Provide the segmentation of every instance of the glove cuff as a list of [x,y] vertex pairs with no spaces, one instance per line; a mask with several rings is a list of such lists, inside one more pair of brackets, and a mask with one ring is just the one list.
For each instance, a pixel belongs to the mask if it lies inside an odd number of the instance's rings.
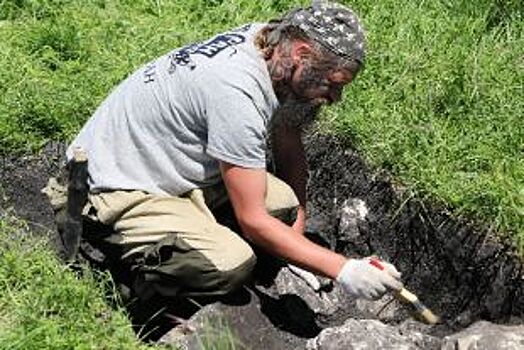
[[353,269],[354,259],[349,258],[343,266],[335,280],[339,283],[343,283],[344,278],[348,275],[349,271],[349,270]]

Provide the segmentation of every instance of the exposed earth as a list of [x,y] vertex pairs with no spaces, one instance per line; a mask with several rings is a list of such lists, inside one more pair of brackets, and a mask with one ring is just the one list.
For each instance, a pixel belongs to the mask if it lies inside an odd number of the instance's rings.
[[[272,278],[263,279],[224,301],[210,303],[177,328],[168,332],[172,327],[165,317],[158,321],[163,325],[150,335],[149,339],[164,342],[180,342],[190,348],[198,347],[207,322],[226,322],[242,345],[238,346],[254,349],[401,349],[524,349],[524,273],[522,261],[511,244],[494,234],[488,225],[473,224],[466,219],[454,217],[444,208],[413,196],[393,185],[387,174],[371,170],[350,146],[332,137],[311,135],[307,139],[307,150],[310,173],[309,193],[311,217],[308,222],[308,234],[320,243],[347,255],[378,255],[395,264],[402,271],[404,284],[419,296],[420,300],[441,317],[442,322],[435,326],[427,326],[411,319],[407,308],[389,296],[375,302],[349,300],[337,286],[326,284],[321,292],[315,292],[287,268],[273,269]],[[47,201],[40,192],[50,176],[56,176],[63,161],[64,145],[53,142],[37,155],[0,157],[0,209],[9,210],[30,222],[35,232],[52,232],[54,228],[52,211]],[[261,263],[258,275],[268,277],[268,268]],[[194,310],[181,316],[190,317]],[[58,247],[58,240],[52,242]]]

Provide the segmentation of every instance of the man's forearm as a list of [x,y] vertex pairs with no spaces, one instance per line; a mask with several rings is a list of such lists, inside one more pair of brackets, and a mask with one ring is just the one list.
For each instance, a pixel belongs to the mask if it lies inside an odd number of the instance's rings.
[[274,131],[273,137],[274,156],[277,174],[276,175],[289,185],[293,190],[299,201],[296,220],[292,227],[295,231],[303,234],[305,230],[306,212],[306,199],[307,201],[306,189],[308,178],[306,159],[303,144],[301,138],[301,131],[296,128],[291,130],[282,125],[280,129]]
[[273,137],[274,157],[276,169],[276,175],[288,184],[294,191],[298,199],[301,206],[305,209],[306,201],[306,188],[308,175],[307,170],[307,166],[304,148],[301,138],[301,131],[296,129],[291,130],[282,126],[281,129],[274,131]]
[[312,272],[326,276],[335,279],[338,275],[344,264],[347,260],[344,256],[340,255],[314,243],[302,235],[297,234],[293,229],[274,218],[269,215],[256,218],[252,218],[241,226],[247,238],[271,254],[284,259],[289,262],[304,268]]

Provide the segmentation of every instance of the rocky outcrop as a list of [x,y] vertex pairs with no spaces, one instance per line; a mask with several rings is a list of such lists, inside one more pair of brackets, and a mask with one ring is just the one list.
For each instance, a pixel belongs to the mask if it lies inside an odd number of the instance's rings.
[[377,320],[361,320],[349,319],[341,326],[323,330],[317,337],[308,341],[306,346],[306,350],[348,350],[352,349],[365,350],[426,350],[439,349],[440,345],[440,339],[415,331],[411,331],[403,332],[397,327],[387,325]]
[[[174,344],[182,349],[191,350],[201,349],[206,344],[221,344],[222,348],[249,349],[260,349],[355,350],[509,350],[524,350],[524,326],[507,326],[481,321],[460,332],[441,338],[432,334],[432,328],[413,320],[407,320],[398,325],[388,325],[377,319],[359,319],[349,318],[341,325],[322,329],[316,328],[317,333],[295,333],[299,329],[305,329],[308,322],[315,322],[313,316],[308,320],[303,308],[308,306],[304,300],[301,307],[292,307],[291,299],[282,303],[278,308],[283,315],[278,316],[265,314],[267,302],[261,291],[252,292],[250,302],[244,305],[228,305],[221,303],[207,305],[189,319],[183,322],[164,335],[159,341],[160,344]],[[283,280],[292,276],[289,272],[284,272],[277,278]],[[296,295],[295,306],[300,304],[300,298]],[[287,326],[277,321],[288,322]],[[296,279],[288,287],[297,282],[301,285]],[[282,295],[282,300],[287,299],[286,295]],[[294,286],[298,292],[301,287]],[[293,321],[296,327],[292,329]],[[307,294],[308,290],[301,290]],[[314,306],[321,305],[314,302]]]
[[[524,349],[524,326],[505,326],[483,321],[474,324],[465,330],[442,338],[434,334],[443,325],[434,327],[426,325],[409,318],[398,324],[385,324],[402,312],[402,305],[388,297],[378,301],[349,300],[338,286],[334,286],[328,291],[315,291],[303,280],[284,266],[278,273],[271,287],[254,286],[244,291],[250,296],[245,303],[240,305],[230,305],[222,303],[216,303],[205,306],[188,320],[181,323],[163,336],[158,342],[165,344],[175,344],[183,349],[201,349],[204,343],[222,344],[238,349],[283,349],[338,350],[358,349],[363,350],[438,350],[517,350]],[[335,316],[346,321],[339,325],[323,326],[321,321]],[[376,319],[354,319],[350,315],[370,315]]]
[[524,349],[524,325],[514,326],[509,326],[499,325],[484,321],[479,321],[461,332],[445,337],[443,340],[442,350],[520,350]]

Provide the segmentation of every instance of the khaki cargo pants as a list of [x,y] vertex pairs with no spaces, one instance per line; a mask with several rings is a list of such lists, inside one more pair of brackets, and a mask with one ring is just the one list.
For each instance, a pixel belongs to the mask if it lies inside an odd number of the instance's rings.
[[[156,294],[167,297],[178,296],[214,296],[226,294],[241,286],[250,276],[256,262],[256,258],[251,247],[239,234],[228,227],[218,223],[213,213],[217,209],[228,203],[227,193],[222,183],[205,189],[197,189],[180,196],[160,196],[138,191],[116,191],[90,195],[84,212],[90,219],[113,227],[115,233],[103,238],[104,244],[118,247],[120,254],[119,260],[131,268],[133,276],[132,287],[137,295],[143,299],[147,299]],[[287,184],[268,173],[267,182],[266,206],[270,214],[288,223],[292,222],[298,200],[292,190]]]

